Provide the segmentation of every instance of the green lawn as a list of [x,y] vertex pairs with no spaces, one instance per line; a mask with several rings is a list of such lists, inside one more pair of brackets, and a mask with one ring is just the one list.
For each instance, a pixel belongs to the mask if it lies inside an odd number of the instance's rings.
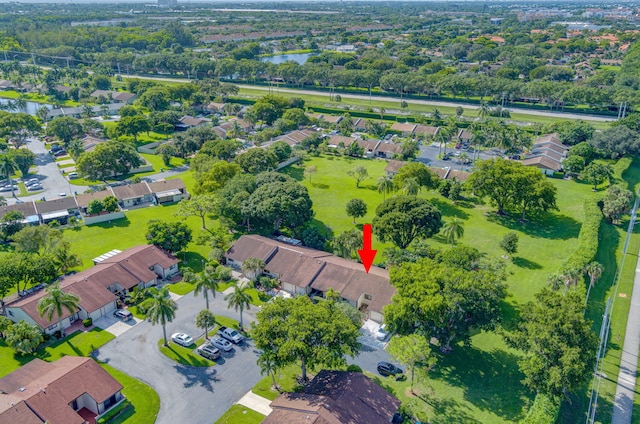
[[0,377],[5,376],[31,360],[37,358],[51,362],[68,355],[83,356],[89,356],[91,352],[115,338],[112,334],[99,328],[95,327],[87,332],[78,331],[70,335],[65,338],[35,352],[34,354],[22,356],[14,353],[13,349],[7,346],[5,340],[0,338]]
[[242,405],[235,404],[221,417],[214,424],[259,424],[264,420],[265,416],[257,412]]
[[122,392],[131,404],[132,408],[127,409],[127,411],[113,420],[109,421],[109,424],[154,424],[160,407],[160,400],[158,395],[153,388],[138,380],[106,364],[100,364],[100,365],[125,387]]
[[[296,380],[297,376],[301,375],[301,369],[299,364],[291,364],[282,369],[278,370],[276,377],[279,387],[282,392],[295,392],[301,389]],[[253,393],[268,399],[273,400],[281,393],[273,389],[273,381],[271,376],[265,375],[263,379],[258,382],[252,389]]]
[[215,365],[215,362],[203,357],[196,353],[194,349],[204,341],[203,339],[197,340],[193,345],[186,347],[181,346],[169,340],[169,346],[164,346],[164,340],[162,339],[158,341],[158,347],[163,354],[174,361],[183,365],[195,367],[209,367]]

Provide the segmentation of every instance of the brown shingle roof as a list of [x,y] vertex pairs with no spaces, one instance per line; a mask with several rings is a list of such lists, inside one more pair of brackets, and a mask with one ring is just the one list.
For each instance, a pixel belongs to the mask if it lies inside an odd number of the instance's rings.
[[455,178],[458,182],[463,182],[467,180],[470,174],[471,173],[463,171],[457,170],[453,170],[453,169],[448,173],[447,178],[451,180]]
[[417,125],[417,126],[414,132],[416,134],[425,134],[430,135],[432,136],[437,134],[440,128],[438,127],[422,125]]
[[187,188],[181,178],[176,178],[176,179],[156,181],[147,184],[153,193],[157,193],[172,190],[179,190],[183,191]]
[[89,204],[92,200],[102,200],[110,195],[115,197],[113,192],[109,186],[106,190],[99,191],[97,192],[85,193],[77,195],[76,198],[77,203],[80,208],[87,208]]
[[380,142],[379,140],[371,141],[358,139],[357,142],[359,147],[363,148],[367,153],[367,151],[371,152],[375,151],[376,148]]
[[385,168],[385,172],[395,174],[398,172],[401,167],[407,164],[407,162],[403,161],[393,160],[389,160],[386,167]]
[[543,155],[525,159],[522,163],[526,166],[535,166],[542,169],[547,169],[555,171],[561,171],[562,167],[561,163]]
[[126,185],[114,187],[112,188],[115,196],[118,200],[123,200],[142,197],[147,194],[151,194],[151,191],[149,187],[146,182],[141,182],[139,183]]
[[294,246],[264,237],[256,235],[241,236],[227,252],[225,256],[230,259],[241,262],[250,257],[260,258],[266,263],[265,271],[279,275],[281,281],[303,288],[310,287],[322,291],[326,291],[330,288],[340,291],[342,297],[356,303],[363,293],[371,295],[371,300],[367,301],[371,310],[381,313],[383,307],[391,302],[391,298],[396,291],[389,281],[388,271],[374,266],[367,275],[361,264],[332,255],[327,252],[300,246]]
[[36,202],[35,205],[37,212],[41,214],[59,211],[77,209],[77,204],[74,196],[70,196],[57,199],[40,202]]
[[333,146],[339,146],[341,142],[345,147],[351,146],[350,145],[357,139],[354,137],[348,137],[340,135],[332,135],[327,141],[328,145]]
[[32,412],[36,414],[51,424],[81,424],[85,421],[68,405],[73,401],[85,393],[97,402],[102,403],[122,389],[122,385],[105,371],[92,358],[65,356],[54,362],[50,363],[35,359],[0,380],[0,390],[7,395],[0,395],[0,411],[5,396],[20,399],[28,406],[29,412],[22,409],[16,420],[6,421],[13,424],[39,422],[33,420]]
[[200,125],[201,125],[207,122],[207,120],[202,118],[198,118],[186,115],[187,116],[183,116],[180,120],[181,123],[185,125],[194,127]]
[[[133,247],[115,255],[105,259],[100,263],[104,264],[111,263],[116,263],[137,275],[141,279],[145,280],[145,275],[150,275],[144,271],[151,272],[150,268],[155,265],[159,265],[166,270],[179,262],[177,258],[161,249],[153,245],[141,245]],[[151,281],[148,278],[145,282]]]
[[402,146],[398,144],[385,142],[381,142],[376,148],[376,152],[395,153],[401,153],[402,151]]
[[22,203],[4,206],[0,206],[0,218],[4,216],[7,212],[12,211],[17,211],[22,213],[25,217],[32,216],[37,214],[33,201],[30,201]]
[[128,92],[112,92],[112,98],[114,101],[125,102],[129,101],[130,100],[136,96],[136,94]]
[[416,124],[408,123],[401,123],[397,122],[392,125],[391,130],[395,131],[399,131],[405,133],[413,133],[417,126]]
[[297,423],[336,424],[388,424],[400,406],[400,401],[362,373],[352,372],[321,370],[305,389],[303,393],[286,393],[279,396],[270,404],[274,411],[263,421],[263,424]]

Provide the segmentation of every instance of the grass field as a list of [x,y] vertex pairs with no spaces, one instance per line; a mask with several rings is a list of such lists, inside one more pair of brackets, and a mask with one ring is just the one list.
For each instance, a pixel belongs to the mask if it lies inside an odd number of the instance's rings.
[[226,413],[215,422],[215,424],[259,424],[264,420],[265,416],[257,412],[242,405],[236,404],[231,407]]
[[115,337],[110,333],[96,327],[87,332],[78,331],[70,335],[65,338],[35,352],[31,355],[18,355],[14,353],[13,349],[7,346],[4,339],[0,339],[0,377],[5,376],[31,360],[37,358],[51,362],[67,355],[88,356],[91,352],[107,343]]

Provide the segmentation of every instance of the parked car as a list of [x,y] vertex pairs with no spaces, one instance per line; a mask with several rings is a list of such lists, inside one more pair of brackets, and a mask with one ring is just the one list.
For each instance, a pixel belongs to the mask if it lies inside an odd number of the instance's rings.
[[27,191],[38,191],[43,190],[43,186],[39,184],[37,184],[33,185],[27,186]]
[[211,338],[211,345],[225,352],[229,352],[233,349],[233,345],[227,340],[217,335]]
[[68,155],[67,154],[66,150],[62,149],[60,149],[53,153],[54,156],[56,157],[60,157],[66,155]]
[[37,178],[32,178],[25,181],[24,182],[25,186],[27,186],[35,184],[40,184],[40,180]]
[[389,334],[386,330],[386,324],[382,324],[378,329],[376,333],[376,339],[380,341],[382,341],[386,340],[389,335]]
[[224,326],[219,328],[217,334],[226,339],[236,344],[237,344],[241,343],[244,339],[242,335],[235,330],[231,328],[225,327]]
[[18,186],[16,185],[10,186],[12,185],[5,185],[7,186],[0,187],[0,192],[6,192],[14,190],[18,190]]
[[185,333],[176,333],[172,334],[171,339],[173,342],[182,346],[187,347],[193,344],[194,342],[193,338]]
[[78,179],[79,177],[78,173],[76,172],[72,172],[68,174],[68,178],[71,179]]
[[386,376],[393,376],[397,378],[402,378],[404,371],[400,368],[395,365],[388,362],[382,361],[377,364],[377,370],[381,375]]
[[65,197],[68,195],[64,192],[62,192],[58,194],[60,198]]
[[115,317],[123,321],[128,321],[132,319],[133,319],[133,314],[129,311],[125,309],[119,309],[114,312],[114,317]]
[[209,344],[205,344],[200,346],[197,350],[198,354],[199,354],[204,357],[209,359],[214,360],[218,359],[220,355],[220,350],[217,348]]

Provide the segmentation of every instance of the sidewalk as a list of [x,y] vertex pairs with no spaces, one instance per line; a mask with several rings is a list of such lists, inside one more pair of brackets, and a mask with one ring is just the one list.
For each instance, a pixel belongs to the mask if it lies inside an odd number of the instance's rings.
[[247,407],[263,415],[267,416],[272,412],[272,408],[269,406],[272,401],[261,396],[257,395],[251,391],[248,391],[237,403]]

